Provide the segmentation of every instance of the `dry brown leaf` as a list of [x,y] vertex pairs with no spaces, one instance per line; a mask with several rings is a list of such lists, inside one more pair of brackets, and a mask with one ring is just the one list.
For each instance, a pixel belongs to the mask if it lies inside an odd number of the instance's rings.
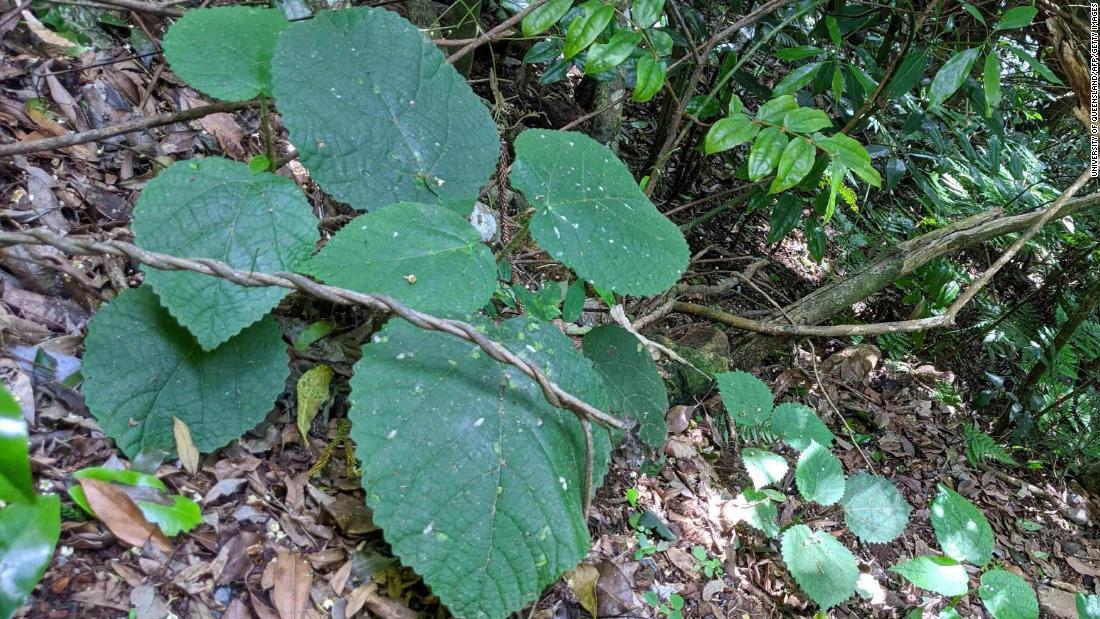
[[85,478],[79,480],[90,506],[98,519],[102,521],[115,536],[126,543],[140,547],[148,541],[152,541],[156,547],[165,552],[170,552],[173,548],[172,544],[157,526],[147,521],[139,508],[124,491],[107,482]]
[[173,433],[177,452],[184,469],[189,473],[193,475],[197,473],[199,462],[199,452],[193,441],[190,430],[186,423],[173,415]]
[[636,609],[637,604],[630,580],[621,568],[613,562],[604,560],[596,566],[600,574],[597,585],[598,616],[618,616]]
[[275,561],[272,600],[282,619],[304,619],[313,578],[312,570],[308,562],[299,553],[291,553],[284,549],[280,548]]
[[242,160],[245,154],[242,145],[244,133],[232,114],[226,113],[216,113],[199,118],[200,125],[215,138],[226,155],[235,160]]
[[692,576],[695,572],[695,568],[696,562],[693,556],[687,552],[674,546],[667,549],[666,555],[671,562],[686,576]]
[[1076,571],[1080,574],[1087,576],[1100,577],[1100,569],[1098,569],[1092,565],[1072,555],[1067,555],[1065,558],[1066,562]]
[[565,578],[567,584],[571,588],[582,607],[590,613],[593,617],[598,616],[597,606],[596,583],[599,578],[599,571],[592,565],[581,563],[573,570],[566,573]]

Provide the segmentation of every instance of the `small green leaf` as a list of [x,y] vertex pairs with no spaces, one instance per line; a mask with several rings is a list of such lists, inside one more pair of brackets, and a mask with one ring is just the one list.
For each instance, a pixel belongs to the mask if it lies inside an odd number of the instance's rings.
[[804,137],[796,137],[790,141],[784,149],[777,164],[776,175],[769,189],[769,193],[779,193],[797,185],[814,167],[816,151],[815,146]]
[[844,74],[839,63],[834,69],[831,79],[831,89],[832,89],[836,104],[839,105],[845,90]]
[[774,56],[780,60],[791,61],[798,60],[818,55],[824,51],[822,48],[810,45],[802,45],[800,46],[780,49],[774,52]]
[[564,50],[564,57],[569,60],[593,43],[611,22],[614,16],[614,5],[605,4],[600,0],[590,0],[582,5],[583,13],[577,17],[570,23],[566,36]]
[[248,162],[248,166],[251,171],[258,173],[268,171],[271,166],[271,162],[266,155],[258,154],[250,158]]
[[0,509],[0,572],[3,576],[3,584],[0,588],[0,617],[10,617],[15,613],[40,580],[50,562],[60,534],[60,501],[58,495],[44,495],[32,503],[14,503]]
[[330,385],[333,374],[332,366],[321,364],[313,367],[303,373],[299,378],[296,384],[296,394],[297,412],[296,416],[297,426],[303,445],[309,447],[308,434],[313,421],[323,405],[329,399],[330,391]]
[[984,65],[983,76],[983,87],[987,109],[986,117],[990,116],[995,108],[999,105],[1001,94],[1001,63],[994,50],[987,55]]
[[866,150],[859,142],[841,132],[827,138],[818,140],[818,144],[827,152],[842,164],[844,168],[852,171],[870,185],[878,188],[881,184],[881,177],[874,167]]
[[942,66],[933,79],[928,96],[929,100],[929,107],[935,107],[941,104],[949,98],[962,86],[971,70],[980,51],[980,48],[970,48],[956,53]]
[[608,43],[595,43],[590,48],[585,63],[585,75],[599,74],[619,66],[634,52],[642,38],[641,33],[624,30],[616,33]]
[[952,597],[966,594],[968,590],[968,576],[963,565],[950,557],[942,556],[919,556],[912,559],[891,567],[890,571],[897,573],[905,578],[915,585],[922,588],[944,596]]
[[338,232],[319,253],[299,269],[332,285],[365,293],[387,295],[425,312],[458,315],[476,311],[487,303],[496,287],[496,263],[488,247],[481,243],[479,234],[466,219],[441,206],[407,203],[400,203],[359,216]]
[[992,557],[994,538],[992,530],[984,515],[969,501],[956,492],[940,483],[937,495],[930,504],[931,522],[937,538],[946,555],[960,561],[965,561],[978,566],[984,566]]
[[1086,595],[1082,593],[1078,593],[1075,598],[1077,611],[1080,619],[1100,619],[1100,595]]
[[0,383],[0,501],[10,504],[15,503],[33,503],[36,497],[28,458],[28,431],[19,405],[8,390]]
[[829,447],[835,438],[833,434],[812,409],[804,405],[796,403],[783,403],[776,407],[772,416],[772,428],[781,439],[796,450],[805,451],[813,441],[824,447]]
[[666,78],[667,68],[665,61],[656,59],[648,55],[644,55],[636,62],[636,83],[631,99],[637,102],[646,102],[652,99],[663,86]]
[[762,449],[752,448],[742,448],[742,460],[747,471],[754,484],[754,488],[758,490],[768,485],[780,482],[789,470],[789,466],[787,462],[782,456]]
[[158,526],[165,535],[175,536],[182,532],[188,532],[201,523],[202,519],[201,509],[195,501],[179,495],[173,495],[173,504],[167,505],[153,501],[139,500],[135,501],[148,521]]
[[814,108],[800,108],[788,112],[784,118],[783,124],[790,131],[800,133],[812,133],[832,126],[832,122],[826,113],[821,110]]
[[784,95],[789,95],[809,83],[814,77],[823,64],[822,62],[813,62],[801,66],[793,70],[784,77],[773,89],[773,95],[777,96]]
[[282,10],[239,6],[190,9],[169,28],[163,39],[163,50],[172,70],[190,85],[210,96],[227,101],[245,101],[261,95],[270,95],[272,87],[271,67],[276,41],[281,32],[289,26]]
[[1039,606],[1033,590],[1024,579],[1017,575],[1001,569],[994,569],[986,572],[982,575],[979,596],[984,606],[990,613],[994,619],[1039,619]]
[[553,26],[566,14],[573,4],[573,0],[551,0],[545,4],[537,8],[523,18],[521,29],[524,37],[533,37],[544,32]]
[[1032,54],[1014,45],[1008,45],[1008,49],[1021,60],[1028,64],[1034,70],[1050,82],[1059,85],[1063,85],[1062,80],[1053,73],[1045,64]]
[[1038,12],[1037,8],[1033,6],[1019,6],[1006,11],[994,26],[994,30],[1006,30],[1023,28],[1031,24]]
[[986,25],[986,21],[980,10],[978,8],[967,2],[962,2],[962,7],[981,24]]
[[637,337],[618,325],[602,325],[587,333],[583,339],[583,355],[592,362],[595,369],[602,378],[610,400],[611,413],[638,422],[638,436],[645,444],[654,449],[663,447],[668,433],[665,415],[668,408],[668,400],[664,382],[655,363],[646,348]]
[[779,533],[778,518],[778,510],[775,504],[766,493],[752,490],[746,490],[730,503],[732,520],[736,523],[742,521],[762,532],[769,537],[773,537]]
[[855,591],[859,573],[856,558],[838,541],[826,532],[813,531],[805,525],[790,526],[783,534],[781,544],[783,560],[795,581],[812,600],[824,609],[828,609],[850,598]]
[[795,473],[796,483],[800,494],[804,500],[816,502],[822,505],[832,505],[843,497],[845,490],[845,478],[842,464],[828,449],[815,442],[811,441],[798,460]]
[[583,312],[584,303],[586,298],[585,285],[583,280],[577,278],[570,286],[565,296],[562,307],[562,319],[568,323],[574,323],[579,320]]
[[777,127],[767,127],[760,132],[750,149],[747,167],[749,179],[756,182],[772,173],[778,163],[779,159],[787,145],[789,139],[784,131]]
[[771,214],[767,242],[770,244],[778,242],[797,226],[801,220],[803,209],[803,201],[795,195],[788,194],[780,197],[773,209]]
[[762,381],[749,373],[739,370],[732,372],[717,373],[715,377],[725,409],[735,425],[750,428],[760,427],[770,418],[773,406],[773,397],[770,388]]
[[806,219],[805,224],[805,230],[807,241],[807,247],[811,257],[814,261],[819,262],[823,259],[826,246],[826,241],[823,224],[817,217],[811,216]]
[[651,27],[660,19],[664,11],[665,0],[634,0],[631,5],[630,11],[631,17],[637,27],[644,29]]
[[537,42],[530,48],[523,58],[524,64],[533,64],[550,62],[560,57],[562,52],[562,47],[560,39],[550,39]]
[[310,324],[297,334],[293,342],[293,348],[300,352],[304,351],[314,343],[325,337],[332,332],[335,327],[335,323],[330,320],[319,320]]
[[719,120],[709,129],[704,141],[704,152],[709,155],[731,149],[754,138],[759,130],[743,112]]
[[840,501],[844,509],[846,526],[861,540],[866,543],[887,543],[897,538],[903,531],[908,522],[912,508],[893,484],[887,478],[863,473],[857,473],[848,479],[844,496]]

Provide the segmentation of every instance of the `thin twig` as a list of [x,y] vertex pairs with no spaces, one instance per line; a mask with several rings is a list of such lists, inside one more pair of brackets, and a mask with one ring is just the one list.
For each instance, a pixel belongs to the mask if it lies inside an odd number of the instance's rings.
[[[94,0],[98,4],[106,5],[117,8],[169,17],[181,17],[185,11],[173,7],[163,6],[138,0]],[[65,3],[59,1],[54,3]]]
[[447,62],[453,64],[477,48],[484,44],[492,41],[501,36],[506,36],[506,31],[509,31],[512,26],[518,23],[527,15],[550,0],[534,0],[525,8],[475,39],[454,53],[447,57]]

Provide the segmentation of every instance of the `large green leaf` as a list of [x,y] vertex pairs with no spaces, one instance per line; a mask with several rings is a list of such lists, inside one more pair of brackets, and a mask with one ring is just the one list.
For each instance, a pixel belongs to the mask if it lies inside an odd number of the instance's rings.
[[735,113],[714,123],[708,131],[704,139],[704,152],[709,155],[731,149],[754,138],[759,130],[758,126],[752,123],[745,113]]
[[302,270],[330,284],[362,292],[387,295],[425,312],[459,315],[475,311],[485,305],[496,288],[496,264],[490,251],[480,240],[479,233],[466,219],[445,207],[408,203],[399,203],[358,217],[339,231],[320,253],[306,263]]
[[768,485],[781,481],[789,470],[788,462],[780,455],[759,448],[742,448],[742,461],[753,483],[754,488],[758,490]]
[[766,241],[770,244],[780,241],[792,230],[797,227],[802,217],[804,203],[802,199],[792,193],[780,196],[772,210],[769,222],[769,229]]
[[148,521],[158,526],[165,535],[175,536],[182,532],[189,531],[202,522],[201,509],[195,501],[183,496],[173,495],[170,499],[173,503],[167,504],[146,500],[137,500],[136,503]]
[[611,412],[622,418],[632,419],[638,422],[638,437],[653,449],[659,449],[664,445],[668,432],[665,417],[668,406],[667,392],[656,365],[648,351],[638,338],[625,329],[616,325],[604,325],[595,328],[583,337],[583,354],[590,360],[602,378],[610,399]]
[[609,42],[604,44],[598,43],[592,45],[589,50],[584,67],[586,74],[591,75],[599,74],[612,69],[623,63],[637,47],[643,37],[640,32],[620,31],[613,36]]
[[789,142],[781,154],[776,167],[776,175],[769,189],[769,193],[779,193],[796,185],[814,168],[816,147],[803,137],[796,137]]
[[780,157],[788,143],[789,139],[784,131],[778,127],[768,127],[759,132],[750,150],[747,165],[749,180],[756,181],[761,179],[772,173],[778,163]]
[[195,88],[215,98],[230,101],[243,101],[271,93],[271,64],[278,35],[289,25],[281,10],[240,6],[191,9],[169,28],[163,39],[164,54],[174,72]]
[[829,447],[835,437],[813,410],[804,405],[796,403],[783,403],[776,407],[772,415],[772,428],[781,439],[793,448],[800,451],[805,451],[810,445],[814,441],[824,447]]
[[1100,619],[1100,595],[1086,595],[1082,593],[1078,593],[1075,598],[1079,619]]
[[369,210],[404,201],[428,203],[474,199],[496,166],[500,145],[496,127],[485,105],[437,48],[415,26],[393,12],[382,8],[355,7],[336,11],[322,11],[313,19],[293,23],[279,39],[272,69],[274,92],[283,120],[311,175],[328,193],[358,209]]
[[1023,28],[1031,24],[1038,12],[1037,8],[1033,6],[1017,6],[1005,12],[994,26],[994,30],[1003,30]]
[[921,80],[930,61],[930,56],[927,50],[922,48],[915,48],[906,54],[892,79],[886,88],[887,97],[894,98],[906,94]]
[[631,99],[637,102],[646,102],[653,98],[660,90],[664,84],[667,72],[667,66],[664,60],[657,60],[647,54],[637,60],[635,71],[636,75],[636,84]]
[[798,67],[790,72],[773,88],[773,95],[788,95],[798,90],[810,82],[815,76],[817,72],[822,66],[823,62],[813,62]]
[[878,187],[881,183],[881,177],[874,167],[866,150],[859,142],[840,132],[827,138],[818,140],[818,144],[845,167],[851,170],[872,186]]
[[610,23],[614,17],[615,9],[613,5],[604,3],[600,0],[590,0],[582,5],[582,13],[571,22],[566,33],[564,52],[565,59],[570,59],[594,42]]
[[746,372],[739,371],[718,373],[715,377],[724,406],[734,425],[752,428],[758,428],[770,418],[773,406],[773,395],[768,385],[756,377]]
[[827,609],[848,599],[855,591],[859,573],[856,559],[840,542],[825,532],[813,531],[805,525],[798,524],[789,528],[784,532],[781,543],[782,557],[796,583],[821,607]]
[[523,18],[521,27],[524,37],[533,37],[547,30],[557,23],[559,19],[565,15],[572,5],[573,0],[551,0],[536,9]]
[[515,141],[516,160],[511,171],[511,183],[524,194],[536,211],[530,222],[530,234],[549,253],[596,287],[629,295],[645,296],[661,293],[676,283],[686,267],[689,257],[688,247],[679,228],[661,214],[641,191],[628,169],[608,148],[582,133],[527,129]]
[[186,423],[200,452],[213,452],[261,422],[282,390],[288,372],[284,341],[274,320],[269,315],[212,351],[203,351],[198,342],[161,307],[151,289],[145,286],[123,292],[91,319],[85,343],[83,392],[88,406],[103,430],[131,458],[147,447],[174,451],[173,416]]
[[799,106],[795,98],[791,95],[782,95],[768,101],[760,106],[756,113],[757,120],[774,125],[781,125],[787,113],[798,108]]
[[[134,209],[132,226],[138,244],[146,249],[178,256],[220,260],[244,271],[275,272],[293,270],[308,256],[316,243],[316,220],[304,195],[292,180],[269,173],[254,173],[245,164],[214,157],[174,163],[149,182]],[[289,292],[275,287],[244,287],[229,281],[189,271],[146,270],[146,280],[172,315],[192,333],[205,350],[212,350],[261,318]]]
[[28,457],[28,432],[20,407],[11,394],[0,383],[0,501],[7,503],[31,503],[35,501],[35,494]]
[[0,572],[3,576],[0,588],[0,617],[9,618],[21,605],[37,584],[48,566],[60,534],[60,501],[57,495],[39,496],[34,503],[15,503],[0,509]]
[[[547,405],[537,384],[511,366],[495,362],[475,346],[444,334],[421,330],[404,322],[392,321],[364,349],[351,382],[352,433],[363,468],[363,486],[374,517],[401,561],[415,569],[456,616],[504,617],[531,601],[588,552],[589,536],[582,510],[584,435],[574,414]],[[520,317],[495,326],[480,324],[486,335],[544,368],[551,380],[595,406],[605,408],[606,396],[600,376],[561,332],[547,324]],[[596,484],[606,470],[610,446],[607,432],[594,427]]]
[[815,442],[811,442],[801,455],[797,463],[795,473],[796,483],[800,494],[804,500],[811,501],[824,505],[832,505],[841,499],[845,492],[845,478],[842,464],[828,449]]
[[1039,619],[1039,606],[1034,592],[1024,579],[1017,575],[1002,569],[993,569],[982,574],[979,596],[983,604],[994,619]]
[[787,113],[784,118],[784,126],[789,130],[793,132],[804,133],[810,133],[824,129],[832,126],[832,122],[828,116],[824,111],[814,108],[798,108]]
[[935,107],[945,101],[959,89],[965,81],[980,51],[980,48],[971,48],[956,53],[942,66],[933,79],[928,96],[929,100],[929,107]]
[[631,17],[635,24],[640,28],[648,28],[654,25],[664,12],[665,0],[634,0],[631,4]]
[[887,543],[897,538],[905,528],[912,508],[893,484],[886,478],[865,473],[857,473],[848,479],[844,496],[840,501],[844,509],[846,526],[865,543]]
[[950,557],[942,556],[919,556],[912,559],[891,567],[891,571],[899,574],[917,586],[945,596],[955,596],[967,594],[968,589],[968,576],[963,565]]
[[979,509],[958,493],[940,483],[936,497],[930,503],[930,518],[937,538],[946,555],[960,561],[965,561],[978,566],[984,566],[992,557],[994,538],[991,526]]

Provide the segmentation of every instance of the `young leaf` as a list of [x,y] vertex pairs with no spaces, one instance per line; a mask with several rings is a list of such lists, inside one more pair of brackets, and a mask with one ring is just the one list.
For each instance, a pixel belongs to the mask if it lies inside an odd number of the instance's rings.
[[50,562],[60,534],[60,501],[57,495],[39,496],[34,503],[12,503],[0,510],[0,574],[4,574],[4,586],[0,587],[0,617],[11,617],[39,582]]
[[804,405],[796,403],[783,403],[776,407],[772,415],[772,428],[781,439],[793,448],[800,451],[806,450],[813,441],[824,447],[829,447],[835,437],[820,419],[813,410]]
[[613,35],[610,41],[604,44],[598,43],[591,45],[585,63],[585,75],[594,75],[608,71],[622,64],[637,48],[638,43],[642,41],[642,33],[623,30]]
[[801,137],[796,137],[790,141],[784,149],[777,164],[776,175],[769,189],[769,193],[779,193],[796,185],[814,168],[816,149],[813,144]]
[[773,405],[773,397],[770,388],[762,381],[749,373],[739,370],[732,372],[717,373],[715,377],[725,409],[735,425],[750,428],[758,428],[770,418]]
[[597,287],[625,294],[643,296],[659,294],[677,282],[690,257],[688,247],[679,228],[661,214],[642,192],[628,169],[606,147],[581,133],[532,129],[522,132],[515,142],[516,159],[511,172],[511,183],[523,193],[536,211],[530,222],[530,235],[555,258]]
[[982,513],[970,501],[940,483],[937,495],[930,504],[931,522],[937,538],[946,555],[960,561],[965,561],[978,566],[984,566],[992,557],[994,538],[991,527]]
[[89,323],[84,356],[84,397],[104,432],[114,440],[121,451],[131,458],[144,448],[174,449],[173,415],[186,422],[200,451],[207,454],[234,440],[263,420],[283,388],[288,371],[284,345],[276,321],[268,315],[212,351],[206,351],[162,308],[148,285],[125,291],[97,312]]
[[33,503],[36,498],[28,457],[28,431],[19,405],[7,389],[0,383],[0,501],[8,504],[17,503]]
[[899,574],[917,586],[941,595],[952,597],[966,594],[968,590],[968,576],[963,565],[950,557],[942,556],[919,556],[912,559],[891,567],[891,571]]
[[865,543],[887,543],[897,538],[902,532],[907,524],[912,508],[897,489],[888,479],[864,473],[857,473],[848,479],[844,496],[840,501],[844,509],[846,527]]
[[803,203],[801,199],[794,195],[784,195],[778,200],[771,213],[769,229],[767,240],[769,244],[775,243],[781,240],[802,221]]
[[788,138],[785,132],[777,127],[767,127],[760,132],[750,149],[747,167],[749,179],[756,182],[772,173],[778,163],[779,159],[788,143]]
[[956,53],[942,66],[933,79],[929,94],[929,107],[936,107],[953,95],[964,83],[980,51],[980,48],[970,48]]
[[999,103],[1001,96],[1001,63],[994,50],[987,55],[984,65],[983,74],[983,87],[987,109],[986,117],[990,116]]
[[281,10],[240,6],[190,9],[169,28],[163,39],[164,54],[174,72],[192,86],[210,96],[227,101],[246,101],[259,95],[271,95],[271,64],[278,35],[289,25]]
[[635,25],[640,28],[645,29],[654,25],[661,17],[664,11],[665,0],[634,0],[631,5],[630,13]]
[[[317,238],[316,219],[306,198],[292,180],[269,173],[253,173],[245,164],[216,157],[208,157],[200,160],[175,162],[149,182],[134,208],[132,226],[137,244],[148,250],[182,256],[221,260],[243,271],[269,272],[292,271],[311,253]],[[212,350],[260,319],[288,294],[288,290],[274,287],[244,287],[229,281],[193,272],[146,269],[146,283],[154,289],[163,304],[178,321],[192,333],[204,350]]]
[[823,63],[819,62],[813,62],[801,66],[788,73],[772,90],[774,96],[789,95],[806,85],[813,79]]
[[[456,616],[504,617],[531,601],[588,553],[589,535],[582,509],[585,438],[581,425],[572,413],[547,405],[537,384],[510,366],[496,362],[473,345],[444,334],[426,331],[401,321],[390,321],[364,350],[351,381],[351,435],[364,471],[362,482],[373,517],[404,564],[414,569]],[[477,324],[489,337],[542,368],[551,380],[595,407],[607,408],[602,380],[589,362],[574,350],[568,337],[547,324],[519,317],[496,326],[484,321]],[[598,487],[607,468],[610,449],[609,434],[594,427],[594,487]]]
[[663,86],[666,78],[667,68],[665,61],[655,59],[647,54],[639,58],[636,64],[636,84],[632,94],[632,100],[639,102],[646,102],[652,99]]
[[279,39],[272,69],[273,89],[283,121],[313,179],[333,197],[365,211],[404,201],[428,203],[474,199],[496,167],[500,144],[496,126],[482,99],[473,92],[462,77],[445,59],[441,51],[410,22],[383,8],[354,7],[337,11],[321,11],[312,19],[294,22]]
[[533,37],[548,30],[564,16],[572,6],[573,0],[551,0],[545,4],[537,8],[523,18],[521,26],[522,33],[526,37]]
[[798,108],[798,103],[792,95],[782,95],[770,100],[762,105],[757,111],[756,116],[757,120],[766,123],[774,125],[780,125],[788,112]]
[[793,132],[809,134],[832,126],[832,122],[826,113],[821,110],[814,108],[800,108],[790,111],[785,115],[783,123],[788,130]]
[[479,234],[466,219],[441,206],[401,202],[358,217],[341,229],[318,254],[303,265],[300,270],[332,285],[367,293],[388,295],[424,312],[458,315],[474,312],[487,303],[496,287],[496,264],[488,247],[481,243]]
[[614,5],[605,4],[600,0],[590,0],[582,5],[583,13],[571,22],[567,31],[564,49],[564,57],[569,60],[593,43],[611,22],[614,16]]
[[983,604],[994,619],[1039,619],[1039,606],[1033,590],[1024,579],[1017,575],[1001,569],[994,569],[986,572],[982,575],[979,596]]
[[790,526],[783,534],[781,542],[782,557],[795,581],[812,600],[824,609],[830,608],[846,600],[855,593],[859,572],[855,557],[834,537],[821,531],[813,531],[805,525]]
[[668,406],[668,399],[664,383],[655,363],[646,348],[637,337],[618,325],[602,325],[587,333],[583,339],[583,355],[592,362],[595,369],[602,378],[610,401],[610,411],[620,417],[638,422],[638,436],[647,446],[658,450],[663,448],[668,432],[665,416]]
[[770,484],[777,483],[783,479],[789,469],[788,463],[782,456],[762,449],[752,448],[742,448],[742,461],[754,485],[754,488],[758,490]]
[[165,535],[173,537],[182,532],[188,532],[202,522],[201,509],[196,502],[183,496],[173,495],[171,506],[152,501],[142,500],[135,501],[144,516],[151,523],[157,525]]
[[751,122],[746,114],[738,113],[721,119],[712,125],[705,137],[704,144],[704,150],[706,154],[713,154],[731,149],[754,138],[759,130],[758,126]]
[[800,494],[804,500],[816,502],[822,505],[832,505],[841,499],[845,491],[845,478],[842,464],[828,449],[815,442],[811,441],[798,460],[795,473],[796,483]]
[[1078,619],[1100,619],[1100,595],[1086,595],[1082,593],[1078,593],[1075,599],[1078,615]]
[[1017,6],[1005,12],[994,26],[994,30],[1006,30],[1023,28],[1031,24],[1038,12],[1037,8],[1033,6]]

